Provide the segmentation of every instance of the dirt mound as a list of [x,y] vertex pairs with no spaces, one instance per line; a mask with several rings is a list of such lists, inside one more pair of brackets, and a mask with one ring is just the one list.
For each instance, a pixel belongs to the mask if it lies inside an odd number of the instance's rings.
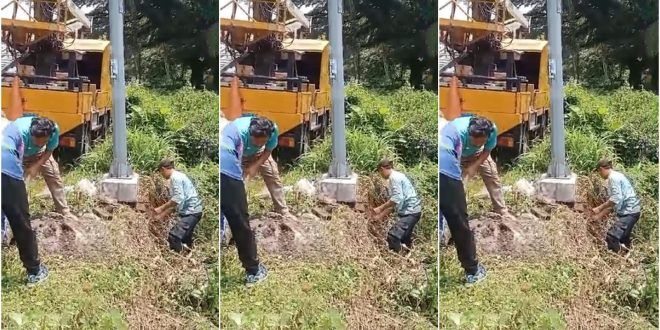
[[108,241],[108,230],[105,222],[95,215],[91,213],[87,213],[77,217],[66,217],[57,213],[47,213],[40,217],[36,218],[31,221],[32,225],[37,237],[40,251],[44,251],[48,254],[54,254],[68,256],[90,256],[99,254],[110,249],[110,245]]
[[249,221],[254,232],[259,249],[269,254],[274,254],[286,256],[300,256],[312,254],[323,249],[324,241],[323,237],[326,232],[324,221],[312,214],[306,213],[298,217],[294,216],[285,216],[275,213],[270,212]]
[[472,228],[479,251],[486,254],[518,257],[522,256],[539,255],[548,251],[549,247],[546,237],[546,230],[544,221],[539,219],[532,214],[524,213],[517,217],[504,217],[495,213],[487,213],[479,218],[470,221],[470,227]]

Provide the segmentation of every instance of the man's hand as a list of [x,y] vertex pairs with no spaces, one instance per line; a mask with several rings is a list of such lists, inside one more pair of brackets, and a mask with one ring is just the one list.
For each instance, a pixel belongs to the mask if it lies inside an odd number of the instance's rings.
[[593,214],[597,214],[600,213],[600,209],[597,207],[596,207],[591,210]]
[[381,213],[381,211],[380,207],[375,207],[377,208],[373,208],[372,211],[375,212],[373,213],[377,215]]
[[33,178],[38,174],[38,168],[33,166],[26,169],[24,173],[24,177],[26,181],[30,181]]
[[259,167],[254,166],[250,166],[246,168],[243,174],[243,178],[248,179],[255,176],[257,174],[258,168]]
[[155,215],[160,215],[163,211],[162,207],[155,207],[153,211],[157,214]]
[[473,166],[469,166],[465,169],[464,173],[464,177],[468,179],[469,179],[476,175],[477,171],[477,167]]

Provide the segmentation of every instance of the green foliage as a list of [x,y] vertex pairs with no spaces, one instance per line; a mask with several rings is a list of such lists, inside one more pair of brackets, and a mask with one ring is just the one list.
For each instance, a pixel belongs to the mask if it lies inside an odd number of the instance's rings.
[[658,161],[658,98],[655,94],[645,91],[633,91],[629,89],[620,89],[607,98],[609,105],[611,115],[609,118],[611,128],[616,128],[612,133],[614,136],[613,143],[620,158],[624,160],[626,164],[631,164],[644,159],[657,163]]
[[[147,130],[135,129],[129,129],[127,137],[129,161],[134,171],[145,173],[151,173],[156,170],[160,161],[164,158],[178,159],[174,146],[167,138],[156,134]],[[83,156],[79,165],[81,170],[91,173],[107,173],[112,163],[112,139],[106,139],[101,144],[96,146],[92,151]]]
[[429,92],[418,91],[405,87],[386,95],[379,95],[379,92],[370,90],[359,84],[350,84],[347,89],[347,101],[349,108],[347,126],[352,129],[370,132],[384,138],[393,146],[403,162],[408,165],[415,164],[421,159],[428,159],[437,162],[437,95]]
[[174,132],[174,139],[179,155],[189,164],[193,164],[201,160],[206,159],[217,163],[219,154],[218,134],[219,112],[218,108],[219,104],[218,94],[206,91],[201,92],[188,87],[179,90],[166,99],[174,110],[169,122],[170,129]]
[[407,164],[414,164],[425,158],[437,163],[438,137],[438,98],[436,94],[425,91],[416,91],[410,88],[403,87],[387,97],[391,111],[390,126],[393,132],[393,138],[397,152],[403,161]]
[[626,165],[634,164],[642,158],[657,163],[658,145],[658,103],[657,96],[649,92],[643,91],[634,91],[626,88],[622,88],[608,95],[599,95],[572,82],[566,87],[566,102],[569,110],[567,124],[570,129],[588,131],[601,137],[614,147],[617,154]]
[[177,153],[186,164],[193,165],[205,160],[218,162],[218,124],[219,120],[218,101],[218,95],[207,91],[198,91],[189,87],[183,88],[170,95],[162,95],[139,84],[133,83],[127,88],[129,107],[129,123],[131,128],[142,129],[149,131],[168,139],[176,148]]
[[[370,173],[375,171],[380,160],[384,158],[388,158],[392,160],[398,160],[394,150],[385,138],[380,137],[373,133],[354,130],[347,130],[347,151],[348,157],[352,170],[363,173]],[[331,138],[328,137],[300,159],[299,167],[304,171],[311,173],[321,173],[326,172],[329,168],[332,156],[332,149]]]
[[[566,146],[567,160],[572,170],[577,173],[584,174],[594,170],[598,161],[602,158],[608,157],[616,162],[617,158],[613,148],[607,140],[590,132],[574,131],[566,131]],[[550,162],[551,153],[549,136],[527,153],[521,156],[516,167],[520,169],[534,173],[539,173],[547,170],[547,167]]]

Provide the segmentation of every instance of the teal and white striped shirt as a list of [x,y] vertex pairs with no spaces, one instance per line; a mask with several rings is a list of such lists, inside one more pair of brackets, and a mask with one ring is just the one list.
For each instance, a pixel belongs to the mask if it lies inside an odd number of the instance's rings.
[[609,196],[609,200],[615,204],[614,209],[617,215],[627,215],[641,212],[641,208],[640,201],[637,196],[631,183],[622,173],[612,170],[611,171],[607,180],[607,191]]

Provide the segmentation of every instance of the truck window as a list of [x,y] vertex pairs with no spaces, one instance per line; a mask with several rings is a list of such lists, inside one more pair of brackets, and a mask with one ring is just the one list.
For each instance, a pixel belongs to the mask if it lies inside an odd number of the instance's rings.
[[297,64],[297,71],[299,76],[306,76],[308,79],[310,84],[314,84],[318,88],[320,85],[320,79],[321,63],[322,53],[305,53]]
[[541,53],[523,53],[520,60],[516,61],[516,70],[518,76],[523,76],[527,77],[528,83],[534,84],[535,88],[539,89],[539,76]]

